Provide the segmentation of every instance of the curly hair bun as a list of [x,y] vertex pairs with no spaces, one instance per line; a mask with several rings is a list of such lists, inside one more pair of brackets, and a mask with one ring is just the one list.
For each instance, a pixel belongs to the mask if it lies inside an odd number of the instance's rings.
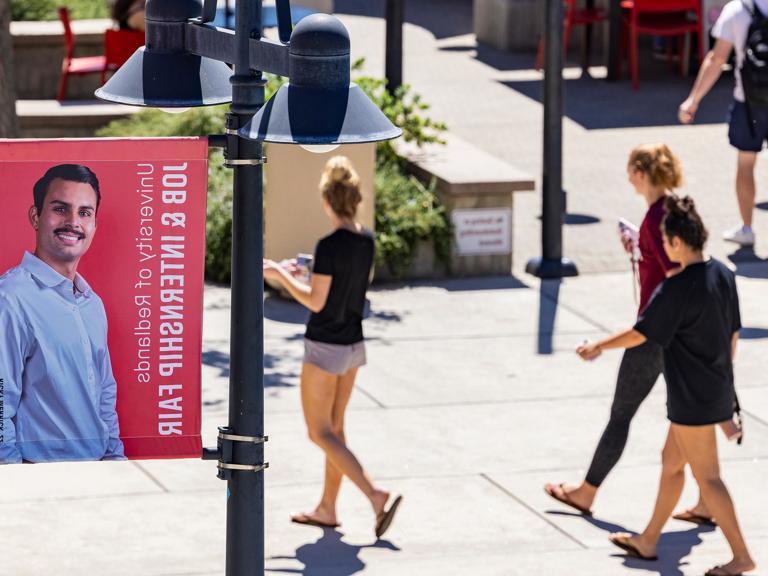
[[668,238],[677,237],[694,250],[702,250],[708,238],[708,232],[697,210],[693,199],[689,196],[679,197],[675,195],[670,195],[665,199],[664,206],[666,213],[661,226]]
[[634,170],[647,174],[653,186],[661,187],[668,190],[679,188],[683,183],[682,167],[679,160],[665,143],[659,144],[649,144],[638,146],[631,152],[628,164]]

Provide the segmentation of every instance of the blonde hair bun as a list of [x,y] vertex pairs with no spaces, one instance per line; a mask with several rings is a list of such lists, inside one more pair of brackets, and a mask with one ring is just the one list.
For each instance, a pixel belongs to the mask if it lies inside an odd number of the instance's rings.
[[653,186],[660,187],[669,190],[678,189],[683,183],[683,177],[681,163],[666,144],[648,144],[639,146],[632,150],[628,164],[631,169],[647,174]]
[[336,215],[343,218],[355,218],[358,206],[362,200],[360,189],[360,179],[350,160],[344,156],[333,156],[326,164],[320,182],[320,191],[323,197],[328,203]]

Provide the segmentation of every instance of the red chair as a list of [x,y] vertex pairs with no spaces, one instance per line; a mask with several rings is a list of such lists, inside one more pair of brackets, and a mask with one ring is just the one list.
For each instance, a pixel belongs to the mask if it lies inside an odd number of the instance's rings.
[[72,32],[68,10],[64,7],[60,7],[58,11],[60,19],[64,29],[65,47],[65,56],[62,63],[62,72],[58,94],[58,100],[61,101],[65,100],[68,77],[71,75],[79,76],[91,74],[104,74],[106,60],[105,56],[74,57],[74,36]]
[[116,71],[119,68],[132,56],[137,49],[145,45],[145,34],[143,31],[123,30],[116,30],[110,29],[105,32],[105,60],[101,76],[101,84],[105,83],[107,73]]
[[[622,0],[621,5],[624,10],[624,33],[629,43],[630,70],[633,88],[639,89],[638,43],[639,35],[643,34],[647,35],[679,38],[681,75],[684,75],[687,65],[683,52],[682,43],[691,32],[698,35],[699,62],[703,62],[705,54],[705,46],[701,0]],[[692,12],[696,15],[695,21],[691,20],[689,16]],[[627,54],[624,50],[622,59]]]
[[[573,27],[579,25],[588,25],[598,23],[607,20],[607,14],[602,8],[577,8],[577,0],[564,0],[565,8],[564,33],[564,51],[567,53],[569,42]],[[542,36],[539,43],[535,66],[536,70],[542,70],[544,62],[544,40]]]

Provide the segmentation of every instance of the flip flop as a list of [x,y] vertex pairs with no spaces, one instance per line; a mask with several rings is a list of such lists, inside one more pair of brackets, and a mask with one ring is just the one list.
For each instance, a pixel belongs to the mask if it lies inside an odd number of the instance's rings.
[[609,537],[609,541],[626,552],[629,556],[647,561],[654,561],[659,558],[656,556],[644,556],[629,540],[629,535],[623,534],[614,534]]
[[556,487],[560,488],[562,496],[558,495],[554,490],[554,486],[550,484],[544,486],[545,492],[551,497],[559,502],[575,509],[585,516],[591,517],[593,513],[590,509],[585,508],[572,501],[565,491],[565,484],[563,482]]
[[333,524],[327,523],[322,522],[312,517],[305,513],[302,513],[291,516],[291,520],[293,523],[318,527],[332,529],[338,528],[342,525],[338,523]]
[[391,524],[398,509],[402,501],[402,496],[398,495],[393,502],[389,509],[382,511],[377,517],[375,532],[376,537],[379,538],[386,532]]
[[673,515],[672,518],[678,520],[685,521],[702,526],[710,526],[715,527],[717,525],[713,518],[697,514],[691,510],[685,510],[681,512]]
[[743,576],[743,572],[736,573],[732,573],[727,571],[721,566],[717,566],[705,572],[705,576]]

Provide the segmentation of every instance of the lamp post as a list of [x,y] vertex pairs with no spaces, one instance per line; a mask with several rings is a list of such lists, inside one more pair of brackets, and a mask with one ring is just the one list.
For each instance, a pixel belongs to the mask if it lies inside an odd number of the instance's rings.
[[386,35],[385,58],[385,76],[387,80],[387,89],[392,93],[403,84],[403,35],[404,13],[404,0],[386,0]]
[[[215,16],[217,0],[148,0],[146,6],[146,42],[96,94],[101,99],[131,105],[167,108],[183,108],[232,102],[226,121],[226,136],[211,136],[210,143],[225,147],[225,164],[234,169],[232,245],[232,290],[229,410],[229,426],[219,428],[218,448],[204,451],[203,458],[218,460],[218,477],[228,481],[226,576],[264,575],[264,451],[263,316],[263,158],[262,141],[333,147],[340,144],[371,142],[394,138],[401,134],[356,85],[350,82],[350,43],[346,29],[337,18],[322,13],[306,17],[291,31],[289,1],[278,0],[280,42],[262,38],[262,0],[241,0],[236,3],[236,30],[232,31],[210,25]],[[266,105],[264,71],[290,78]],[[234,64],[234,73],[225,63]]]
[[562,132],[563,98],[563,4],[562,0],[547,0],[545,25],[544,123],[543,190],[542,215],[542,257],[529,260],[525,271],[540,278],[559,278],[578,275],[578,271],[574,263],[563,256],[562,241],[562,230],[564,215],[564,199],[562,183]]

